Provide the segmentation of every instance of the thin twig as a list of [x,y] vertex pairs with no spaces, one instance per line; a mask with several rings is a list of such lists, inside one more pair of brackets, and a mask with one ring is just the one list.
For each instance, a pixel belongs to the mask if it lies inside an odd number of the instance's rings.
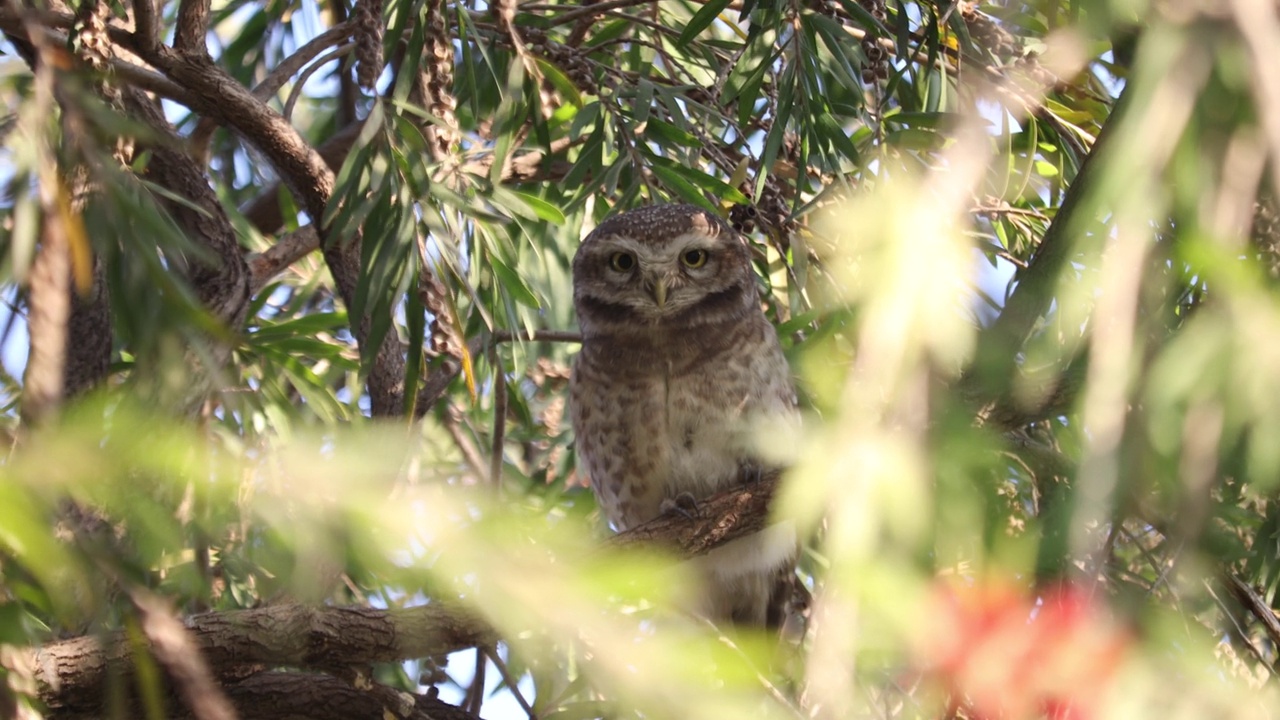
[[721,631],[710,620],[703,618],[702,622],[710,629],[716,632],[719,642],[737,654],[741,660],[747,664],[755,675],[757,680],[769,696],[788,711],[793,717],[803,720],[807,717],[766,674],[759,670],[751,658],[738,644],[733,638]]
[[447,431],[462,454],[465,462],[478,479],[486,477],[486,463],[475,445],[468,436],[463,433],[461,424],[462,410],[455,405],[450,404],[443,414],[443,423]]
[[578,343],[583,342],[581,333],[572,331],[538,330],[532,332],[524,331],[495,330],[490,336],[491,342],[496,343],[513,342],[555,342]]
[[497,651],[496,646],[484,648],[485,653],[498,670],[509,691],[531,720],[536,720],[536,714],[531,704],[527,701],[519,690],[516,679],[511,674],[505,662]]
[[1227,605],[1214,590],[1208,579],[1202,581],[1208,593],[1232,624],[1234,632],[1232,632],[1239,640],[1270,673],[1274,677],[1277,673],[1276,669],[1266,658],[1264,653],[1251,640],[1243,627]]
[[350,54],[357,45],[353,42],[349,42],[339,46],[310,65],[299,75],[287,99],[283,112],[284,118],[290,118],[295,104],[301,93],[305,84],[311,75],[330,62]]
[[1277,618],[1276,611],[1250,586],[1233,573],[1227,571],[1224,575],[1228,587],[1245,608],[1260,621],[1273,646],[1280,648],[1280,618]]
[[[611,1],[578,6],[549,21],[548,26],[553,27],[573,22],[579,18],[617,9],[652,3],[654,0],[609,0]],[[546,6],[547,10],[575,7],[571,5],[563,6]]]
[[486,657],[480,646],[475,648],[475,665],[472,680],[467,690],[462,707],[468,712],[478,715],[484,699],[485,671],[487,666]]

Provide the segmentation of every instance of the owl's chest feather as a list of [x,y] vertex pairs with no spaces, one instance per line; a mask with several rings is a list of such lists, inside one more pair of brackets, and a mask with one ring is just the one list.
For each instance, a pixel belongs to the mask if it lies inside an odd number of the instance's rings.
[[725,352],[677,355],[654,348],[642,353],[618,353],[615,348],[585,345],[574,370],[572,403],[579,455],[612,523],[621,530],[657,516],[662,500],[686,492],[702,498],[738,482],[742,465],[754,462],[753,424],[765,418],[793,413],[789,374],[771,329],[763,323],[758,337],[754,332],[727,347],[741,349],[756,341],[753,352]]

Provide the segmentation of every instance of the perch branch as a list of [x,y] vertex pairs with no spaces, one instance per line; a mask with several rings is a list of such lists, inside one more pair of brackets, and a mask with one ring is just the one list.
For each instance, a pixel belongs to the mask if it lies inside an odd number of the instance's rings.
[[[247,666],[260,665],[311,668],[337,668],[445,654],[468,647],[496,642],[496,635],[474,614],[435,603],[408,609],[384,610],[356,607],[337,608],[284,605],[247,610],[198,614],[185,620],[185,630],[216,678],[242,677]],[[54,713],[100,710],[110,673],[130,664],[130,643],[123,631],[99,636],[83,636],[30,650],[26,662],[36,669],[41,701]]]

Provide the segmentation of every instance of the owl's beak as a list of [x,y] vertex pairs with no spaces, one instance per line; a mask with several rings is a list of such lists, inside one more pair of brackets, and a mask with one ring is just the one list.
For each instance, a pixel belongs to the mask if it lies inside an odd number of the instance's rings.
[[653,296],[659,309],[664,308],[667,297],[668,284],[666,278],[656,278],[653,283],[652,290]]

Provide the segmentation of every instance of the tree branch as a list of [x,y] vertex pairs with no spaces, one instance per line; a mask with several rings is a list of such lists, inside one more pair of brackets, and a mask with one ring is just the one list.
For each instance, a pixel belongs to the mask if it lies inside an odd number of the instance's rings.
[[397,691],[382,685],[376,685],[363,689],[328,675],[273,672],[267,672],[254,675],[228,688],[228,693],[244,715],[260,720],[291,720],[302,717],[318,720],[350,720],[368,718],[372,720],[481,720],[476,716],[440,700],[432,693],[420,695]]
[[977,346],[993,354],[988,357],[995,362],[994,372],[1006,377],[1016,356],[1032,333],[1036,324],[1048,310],[1054,298],[1057,281],[1075,246],[1072,239],[1084,220],[1080,214],[1090,206],[1085,201],[1088,190],[1097,185],[1099,157],[1107,155],[1110,142],[1125,114],[1127,92],[1122,92],[1088,156],[1068,188],[1058,211],[1027,266],[1017,273],[1017,284],[997,319],[983,331]]
[[[228,684],[224,691],[241,717],[257,720],[296,720],[303,717],[312,720],[481,720],[477,717],[438,699],[433,689],[424,696],[395,690],[360,677],[355,683],[324,674],[266,671],[253,674],[240,681]],[[44,715],[51,720],[99,720],[105,716],[103,702],[92,708],[59,708]],[[180,720],[196,717],[178,707],[166,717]],[[137,708],[137,716],[143,716],[142,708]]]
[[181,0],[178,10],[174,39],[174,48],[178,53],[194,57],[208,57],[208,51],[205,37],[208,30],[210,7],[210,0]]
[[132,4],[134,12],[135,30],[134,35],[138,47],[144,52],[154,52],[160,46],[160,36],[156,10],[155,0],[133,0]]
[[[336,608],[284,605],[248,610],[199,614],[186,619],[184,627],[216,678],[242,678],[246,667],[256,665],[332,669],[444,654],[469,647],[496,642],[498,637],[475,614],[436,603],[409,609],[383,610],[356,607]],[[30,650],[26,660],[35,668],[41,701],[53,711],[72,713],[100,710],[111,673],[130,668],[130,642],[122,630],[102,636],[86,636],[49,644],[43,648]]]
[[[285,224],[280,209],[279,194],[281,190],[280,183],[276,183],[269,186],[243,208],[243,213],[248,221],[261,232],[270,234],[279,230]],[[316,148],[322,160],[330,169],[335,170],[341,167],[363,127],[365,121],[361,120],[350,124],[335,133]],[[316,236],[316,245],[297,257],[319,248],[319,236]]]
[[174,149],[182,146],[156,104],[136,89],[127,88],[124,93],[125,103],[130,113],[151,127],[162,141],[150,144],[151,158],[145,170],[147,178],[189,202],[181,203],[162,197],[157,198],[177,224],[192,241],[210,250],[215,259],[211,262],[198,258],[187,258],[183,269],[197,295],[210,312],[233,328],[243,322],[250,298],[247,267],[230,221],[202,169],[187,155]]
[[254,296],[276,276],[297,261],[319,247],[319,236],[314,225],[308,225],[281,236],[274,245],[264,251],[249,258],[248,262],[250,274],[250,295]]
[[[190,89],[195,101],[192,110],[214,117],[238,131],[265,155],[307,214],[314,219],[322,218],[333,191],[334,175],[318,152],[307,143],[285,118],[256,98],[207,56],[182,56],[162,46],[159,51],[146,58],[172,79]],[[404,359],[394,333],[387,333],[375,353],[366,378],[372,415],[376,417],[394,416],[401,411],[404,373]],[[358,233],[346,243],[326,243],[320,238],[326,261],[345,307],[354,307],[359,279],[361,238]],[[367,315],[350,319],[353,332],[362,346],[369,344],[373,319]]]
[[1277,616],[1276,611],[1251,587],[1231,571],[1225,571],[1223,575],[1225,583],[1240,604],[1261,623],[1269,639],[1274,647],[1280,647],[1280,620]]
[[[329,48],[342,43],[351,35],[351,23],[343,22],[309,40],[270,71],[266,77],[253,88],[252,95],[260,101],[266,102],[292,77],[316,57]],[[197,122],[190,139],[193,155],[202,158],[207,156],[209,142],[218,125],[212,117],[202,116]],[[350,127],[355,127],[355,134],[350,135],[353,140],[363,123],[353,123]],[[278,226],[263,229],[264,233],[274,231]],[[329,166],[336,169],[337,166],[326,157]],[[323,147],[319,151],[324,155]]]

